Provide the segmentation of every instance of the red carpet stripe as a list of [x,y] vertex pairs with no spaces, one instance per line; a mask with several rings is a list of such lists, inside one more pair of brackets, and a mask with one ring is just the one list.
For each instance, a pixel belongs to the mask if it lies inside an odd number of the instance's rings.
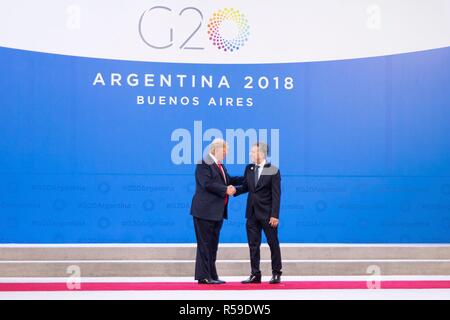
[[[371,283],[364,281],[287,281],[280,284],[272,285],[267,283],[259,284],[244,285],[237,282],[232,282],[221,285],[198,285],[197,283],[183,282],[97,282],[81,283],[81,289],[69,289],[66,283],[0,283],[0,291],[4,292],[21,291],[129,291],[162,290],[296,290],[339,289],[370,289]],[[380,289],[450,289],[450,281],[439,280],[421,281],[380,281]]]

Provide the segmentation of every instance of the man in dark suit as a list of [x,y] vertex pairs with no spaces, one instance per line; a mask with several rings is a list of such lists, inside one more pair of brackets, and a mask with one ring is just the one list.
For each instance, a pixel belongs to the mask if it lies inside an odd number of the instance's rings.
[[236,187],[236,196],[248,192],[246,211],[246,216],[247,220],[246,225],[247,235],[250,252],[251,266],[251,277],[241,282],[245,284],[252,283],[261,283],[260,258],[261,231],[264,231],[271,252],[272,270],[272,278],[269,283],[273,284],[280,283],[281,279],[282,270],[281,252],[278,237],[278,230],[281,188],[280,183],[281,179],[279,169],[266,161],[268,150],[268,145],[260,142],[253,145],[250,153],[253,164],[248,165],[245,170],[244,180],[242,185]]
[[191,215],[193,215],[197,246],[195,273],[195,278],[199,284],[221,284],[226,282],[219,279],[215,265],[218,247],[220,232],[224,219],[227,219],[227,210],[229,197],[237,191],[233,185],[242,184],[242,177],[230,177],[225,167],[222,162],[226,156],[227,150],[227,145],[225,141],[221,139],[215,139],[211,144],[209,148],[209,153],[196,167],[195,175],[196,185],[195,193],[192,200],[191,211]]

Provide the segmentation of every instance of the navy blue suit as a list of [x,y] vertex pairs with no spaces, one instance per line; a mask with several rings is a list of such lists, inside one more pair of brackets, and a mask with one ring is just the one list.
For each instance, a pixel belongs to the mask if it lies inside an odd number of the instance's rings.
[[225,201],[227,195],[226,193],[228,185],[236,185],[242,183],[242,177],[233,177],[229,176],[224,165],[222,165],[226,178],[226,182],[218,166],[209,155],[197,165],[195,172],[196,189],[192,200],[191,213],[193,217],[197,243],[197,248],[195,274],[195,280],[208,279],[217,280],[218,276],[215,264],[217,255],[220,232],[224,219],[228,219],[228,201]]

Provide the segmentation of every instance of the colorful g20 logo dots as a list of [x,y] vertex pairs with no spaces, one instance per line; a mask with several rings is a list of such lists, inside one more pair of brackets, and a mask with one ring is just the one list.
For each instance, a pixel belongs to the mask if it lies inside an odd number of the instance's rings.
[[[223,51],[230,51],[232,52],[239,49],[247,42],[249,35],[249,28],[248,21],[242,13],[237,10],[230,8],[226,8],[224,9],[215,11],[209,20],[208,25],[208,35],[214,46]],[[233,25],[236,31],[233,35],[225,38],[223,27]]]

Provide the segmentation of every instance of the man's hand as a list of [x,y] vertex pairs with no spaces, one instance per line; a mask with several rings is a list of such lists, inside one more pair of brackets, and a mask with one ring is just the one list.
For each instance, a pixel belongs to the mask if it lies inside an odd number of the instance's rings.
[[234,186],[230,185],[227,188],[227,195],[231,196],[235,194],[236,192],[236,188]]
[[277,227],[279,223],[279,219],[272,217],[271,217],[269,221],[269,225],[274,228],[276,228]]

